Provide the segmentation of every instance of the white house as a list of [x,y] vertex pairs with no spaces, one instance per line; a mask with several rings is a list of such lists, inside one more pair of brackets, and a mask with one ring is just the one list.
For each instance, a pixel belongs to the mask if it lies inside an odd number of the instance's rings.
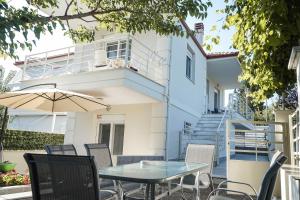
[[[101,110],[89,113],[66,113],[57,115],[56,124],[50,116],[44,118],[43,124],[39,129],[59,130],[66,119],[65,143],[73,143],[81,154],[85,154],[83,143],[89,143],[100,142],[109,144],[113,155],[127,154],[136,155],[146,154],[157,155],[165,155],[167,159],[176,159],[180,154],[180,132],[189,126],[196,127],[201,125],[201,119],[205,120],[205,117],[219,116],[211,121],[217,125],[212,132],[216,134],[216,129],[220,123],[225,109],[224,102],[224,90],[239,88],[238,76],[241,71],[236,52],[228,53],[207,54],[202,48],[204,29],[203,23],[196,23],[195,27],[196,35],[188,37],[166,36],[160,36],[152,32],[133,35],[102,31],[97,31],[95,43],[82,44],[46,52],[26,56],[25,61],[16,63],[22,70],[22,78],[16,86],[23,87],[44,83],[57,83],[58,88],[79,92],[103,98],[103,102],[112,106],[111,111]],[[20,128],[24,118],[37,117],[31,113],[25,112],[11,111],[12,119],[9,128]],[[191,31],[185,22],[181,22],[182,28],[188,32]],[[44,112],[40,117],[45,116]]]

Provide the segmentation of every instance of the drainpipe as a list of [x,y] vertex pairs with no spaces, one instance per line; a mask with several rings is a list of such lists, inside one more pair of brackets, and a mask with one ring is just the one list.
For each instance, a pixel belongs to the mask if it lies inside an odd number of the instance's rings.
[[169,101],[170,93],[170,89],[171,73],[171,69],[172,51],[172,46],[173,36],[170,36],[169,47],[169,53],[168,70],[168,77],[167,82],[168,80],[167,87],[166,97],[167,99],[167,109],[166,126],[166,131],[165,148],[165,159],[168,160],[169,160],[168,149],[168,138],[169,120],[170,111],[169,107],[170,99]]

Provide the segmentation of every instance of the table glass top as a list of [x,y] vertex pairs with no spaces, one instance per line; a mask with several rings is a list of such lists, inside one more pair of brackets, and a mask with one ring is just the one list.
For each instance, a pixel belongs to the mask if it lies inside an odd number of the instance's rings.
[[124,180],[144,182],[161,182],[178,177],[179,177],[199,171],[209,166],[205,163],[191,163],[171,161],[142,161],[138,163],[117,166],[115,167],[111,167],[99,170],[99,176],[103,178],[109,178],[119,180]]

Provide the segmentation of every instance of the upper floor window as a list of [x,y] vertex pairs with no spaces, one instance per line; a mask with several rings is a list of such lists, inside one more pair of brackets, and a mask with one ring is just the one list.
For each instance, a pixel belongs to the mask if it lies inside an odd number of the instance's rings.
[[[127,44],[126,40],[122,40],[124,41],[119,41],[107,43],[106,52],[107,50],[107,58],[110,59],[116,59],[118,58],[125,59],[126,53]],[[131,40],[129,40],[128,55],[128,60],[130,60],[131,50]]]
[[195,60],[194,62],[195,57],[194,53],[190,47],[191,46],[187,46],[186,64],[186,77],[193,82],[195,81]]

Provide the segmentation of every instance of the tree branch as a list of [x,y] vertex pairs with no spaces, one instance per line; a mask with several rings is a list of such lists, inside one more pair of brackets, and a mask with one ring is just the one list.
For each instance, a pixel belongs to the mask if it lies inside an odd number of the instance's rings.
[[101,11],[97,10],[92,10],[88,12],[82,13],[80,13],[69,15],[54,16],[44,17],[43,20],[50,21],[56,18],[57,19],[65,21],[66,20],[78,19],[94,15],[99,15],[106,14],[114,12],[118,12],[122,11],[133,12],[127,8],[121,7],[123,8],[118,8],[109,10],[105,10]]
[[71,0],[69,4],[67,1],[68,0],[65,0],[65,1],[67,5],[67,7],[65,11],[65,16],[69,15],[68,14],[68,10],[69,11],[71,5],[73,4],[74,0]]

